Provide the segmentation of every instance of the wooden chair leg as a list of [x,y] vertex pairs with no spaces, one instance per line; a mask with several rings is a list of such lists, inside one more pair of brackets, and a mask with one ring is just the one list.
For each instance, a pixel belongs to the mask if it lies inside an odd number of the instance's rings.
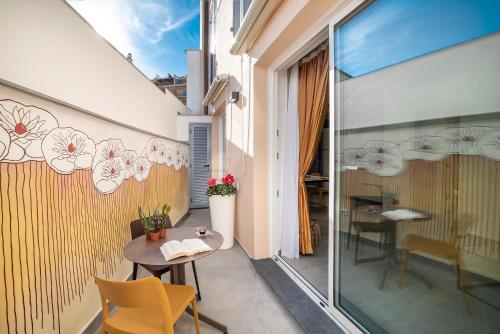
[[191,262],[194,275],[197,292],[196,297],[197,300],[201,300],[201,294],[200,290],[199,285],[197,274],[196,268],[195,261],[193,261]]
[[200,334],[200,328],[199,323],[198,312],[196,298],[193,298],[192,302],[193,312],[194,319],[196,330],[196,334]]
[[137,279],[138,265],[137,263],[133,263],[133,270],[132,279],[135,280]]

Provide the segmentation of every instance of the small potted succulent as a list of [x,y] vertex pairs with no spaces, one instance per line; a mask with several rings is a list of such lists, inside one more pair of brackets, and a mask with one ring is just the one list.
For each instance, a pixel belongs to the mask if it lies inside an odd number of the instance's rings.
[[161,211],[160,217],[161,227],[160,234],[160,238],[165,238],[167,233],[167,228],[168,228],[170,224],[168,223],[169,221],[169,214],[171,210],[171,208],[168,204],[164,204]]
[[221,249],[227,249],[232,247],[234,242],[234,227],[235,205],[235,198],[237,190],[234,184],[235,180],[231,174],[227,174],[219,180],[212,178],[207,181],[208,187],[206,194],[209,199],[212,228],[218,232],[221,233],[224,239]]
[[159,223],[157,210],[152,214],[145,214],[140,206],[138,210],[140,220],[146,234],[146,239],[154,241],[159,241],[160,237],[161,224]]

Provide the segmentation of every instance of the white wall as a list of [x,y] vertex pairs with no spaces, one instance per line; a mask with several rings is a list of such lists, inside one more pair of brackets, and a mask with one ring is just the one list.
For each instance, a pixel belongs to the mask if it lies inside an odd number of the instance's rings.
[[188,142],[189,140],[189,124],[192,123],[212,123],[212,116],[198,116],[200,115],[193,116],[189,116],[179,115],[177,118],[177,124],[178,140],[184,142]]
[[198,115],[203,115],[203,108],[201,104],[203,99],[203,80],[202,55],[201,50],[186,50],[187,66],[187,107],[193,114]]
[[343,96],[344,128],[359,128],[370,126],[449,117],[495,112],[500,111],[500,95],[497,90],[500,85],[500,72],[498,68],[498,60],[500,56],[500,32],[480,39],[425,56],[365,75],[342,82],[340,90]]
[[24,1],[0,1],[0,44],[2,48],[0,55],[0,80],[10,85],[14,84],[21,87],[91,112],[102,117],[139,129],[176,140],[176,114],[188,112],[187,108],[170,93],[164,94],[159,90],[140,72],[102,38],[68,5],[64,1],[54,0]]

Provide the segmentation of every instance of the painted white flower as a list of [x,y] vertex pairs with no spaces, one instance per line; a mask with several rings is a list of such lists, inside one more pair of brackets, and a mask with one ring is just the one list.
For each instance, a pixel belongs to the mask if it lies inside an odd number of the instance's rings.
[[450,143],[441,137],[437,136],[421,136],[412,138],[406,140],[400,144],[400,150],[402,155],[404,159],[409,160],[413,160],[417,159],[431,161],[437,161],[442,159],[448,155],[451,149]]
[[[146,148],[144,154],[151,163],[165,163],[165,158],[166,148],[163,144],[160,138],[151,138],[148,142],[146,146]],[[161,153],[165,154],[162,157]]]
[[121,155],[122,158],[126,166],[127,170],[125,178],[128,179],[133,175],[134,175],[134,164],[137,158],[138,158],[138,154],[134,151],[130,150],[125,150]]
[[370,153],[385,154],[389,155],[400,156],[400,152],[397,145],[395,143],[387,141],[381,140],[370,140],[364,145],[364,149],[368,152]]
[[144,157],[140,157],[135,160],[134,167],[134,176],[137,181],[140,182],[144,181],[148,176],[152,165],[150,161]]
[[157,157],[157,163],[162,164],[166,164],[167,156],[167,149],[164,144],[160,144],[158,148]]
[[175,155],[175,154],[174,150],[170,149],[167,149],[166,152],[165,162],[169,167],[174,165]]
[[27,106],[11,100],[0,100],[0,126],[6,130],[10,137],[10,145],[8,153],[4,158],[5,161],[14,162],[20,162],[30,160],[43,160],[42,141],[49,131],[59,126],[55,117],[46,110],[32,106]]
[[361,148],[348,148],[343,151],[343,158],[342,162],[343,166],[347,169],[353,169],[364,168],[365,162],[365,157],[368,153],[367,149]]
[[478,150],[477,145],[478,141],[489,131],[493,130],[495,128],[478,126],[472,127],[464,127],[446,128],[439,131],[438,134],[446,139],[451,145],[451,153],[467,155],[474,155],[478,154]]
[[42,151],[45,159],[49,166],[59,173],[64,174],[72,173],[76,169],[87,169],[91,167],[93,158],[96,151],[95,144],[92,139],[89,139],[87,135],[82,132],[69,128],[56,128],[49,132],[42,142]]
[[400,156],[388,154],[381,153],[377,153],[369,152],[365,157],[365,168],[370,172],[377,175],[382,176],[391,176],[395,175],[401,171],[403,166],[403,161]]
[[119,157],[112,158],[99,162],[95,167],[93,171],[93,182],[96,188],[100,193],[105,194],[109,194],[115,191],[124,181],[127,169],[123,160],[121,156],[117,156]]
[[177,145],[175,150],[174,153],[174,166],[175,170],[180,170],[185,163],[185,159],[183,154],[183,150],[181,146],[182,145]]
[[500,160],[500,130],[496,129],[498,130],[489,131],[481,138],[478,141],[478,149],[481,155],[487,158],[495,160]]
[[8,154],[10,146],[10,137],[7,131],[1,127],[0,128],[0,161]]
[[109,140],[104,140],[100,142],[96,145],[96,153],[93,162],[92,169],[95,169],[100,162],[108,160],[113,159],[122,155],[125,150],[124,146],[121,141],[122,140],[116,139],[107,139]]
[[188,152],[185,151],[183,156],[184,158],[184,163],[185,167],[189,167],[189,156]]

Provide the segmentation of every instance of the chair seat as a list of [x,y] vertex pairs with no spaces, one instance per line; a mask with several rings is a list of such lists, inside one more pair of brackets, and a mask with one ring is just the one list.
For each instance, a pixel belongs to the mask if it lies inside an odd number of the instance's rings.
[[[118,334],[164,334],[161,310],[160,307],[148,308],[126,308],[120,307],[116,313],[109,318],[105,326],[105,330]],[[175,322],[181,317],[186,308],[194,298],[194,289],[190,286],[164,284],[164,288],[167,294],[169,300],[173,318]]]
[[405,239],[404,248],[410,251],[415,251],[422,252],[439,257],[444,258],[453,259],[457,257],[457,250],[452,244],[429,238],[413,234],[408,234]]

